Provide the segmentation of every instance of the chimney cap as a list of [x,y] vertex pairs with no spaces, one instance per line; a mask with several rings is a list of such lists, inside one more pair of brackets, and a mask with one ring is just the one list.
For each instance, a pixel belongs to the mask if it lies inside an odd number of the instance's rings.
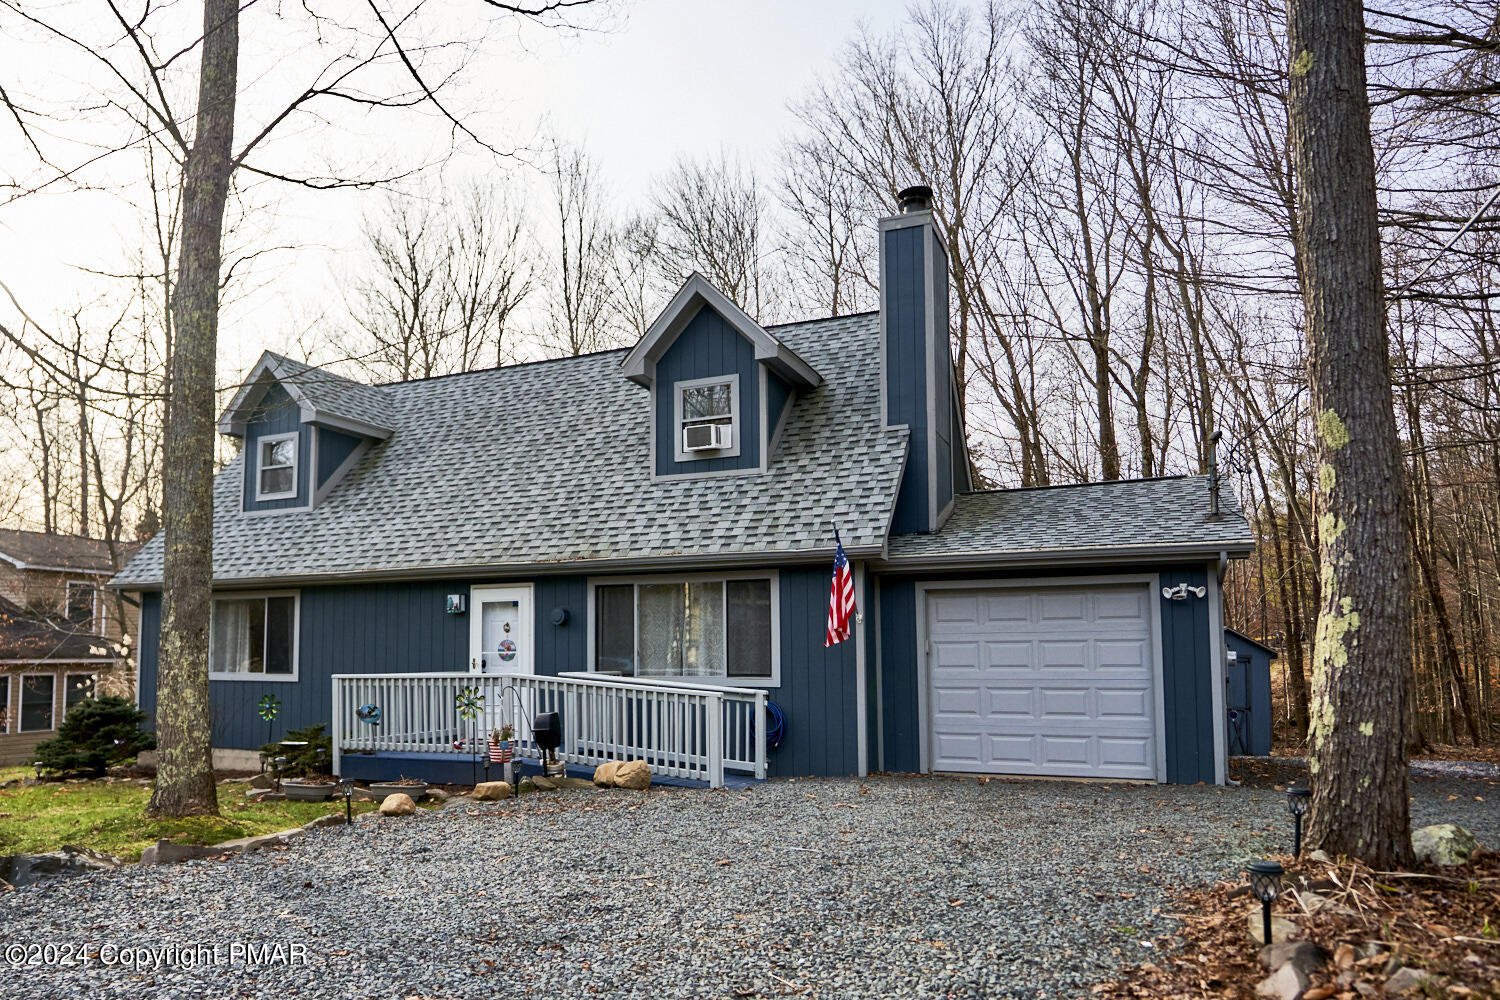
[[897,194],[898,209],[903,214],[931,209],[933,195],[931,187],[927,185],[913,185],[903,189]]

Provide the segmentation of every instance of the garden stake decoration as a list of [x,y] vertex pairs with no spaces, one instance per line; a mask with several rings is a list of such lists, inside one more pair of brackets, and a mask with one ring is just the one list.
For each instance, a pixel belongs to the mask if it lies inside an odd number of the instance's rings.
[[477,720],[483,708],[484,696],[478,688],[466,687],[458,692],[454,699],[459,717],[471,724],[471,730],[469,742],[471,755],[471,781],[476,784],[478,771],[476,746],[478,741],[477,734]]
[[271,743],[273,735],[273,723],[279,714],[280,702],[274,695],[268,694],[260,699],[258,706],[258,713],[261,719],[268,723],[268,731],[267,744]]
[[1303,817],[1308,813],[1312,794],[1309,788],[1293,786],[1287,789],[1287,807],[1294,820],[1294,846],[1293,855],[1299,858],[1301,853]]
[[1248,863],[1245,868],[1249,874],[1252,892],[1262,905],[1264,944],[1269,946],[1272,942],[1272,927],[1271,904],[1280,895],[1280,880],[1284,870],[1278,862],[1266,860],[1256,860]]

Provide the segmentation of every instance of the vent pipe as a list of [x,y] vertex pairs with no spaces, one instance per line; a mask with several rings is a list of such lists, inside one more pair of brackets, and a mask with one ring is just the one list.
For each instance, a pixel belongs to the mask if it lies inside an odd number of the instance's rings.
[[897,196],[898,211],[902,214],[909,214],[914,212],[931,210],[933,194],[931,187],[926,185],[914,185],[901,190]]

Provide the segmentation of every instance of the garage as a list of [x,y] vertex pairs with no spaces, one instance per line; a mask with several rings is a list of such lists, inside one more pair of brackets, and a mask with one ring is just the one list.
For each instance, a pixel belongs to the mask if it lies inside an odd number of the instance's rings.
[[965,589],[925,588],[926,673],[930,769],[937,771],[1027,775],[1153,779],[1157,778],[1156,694],[1151,593],[1146,583],[1032,584]]

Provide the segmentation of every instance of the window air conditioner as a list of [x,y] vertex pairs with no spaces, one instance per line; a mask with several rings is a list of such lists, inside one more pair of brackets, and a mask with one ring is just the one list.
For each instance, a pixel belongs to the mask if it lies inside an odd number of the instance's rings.
[[684,426],[683,431],[683,450],[689,452],[720,450],[729,447],[731,426],[727,424],[707,423]]

